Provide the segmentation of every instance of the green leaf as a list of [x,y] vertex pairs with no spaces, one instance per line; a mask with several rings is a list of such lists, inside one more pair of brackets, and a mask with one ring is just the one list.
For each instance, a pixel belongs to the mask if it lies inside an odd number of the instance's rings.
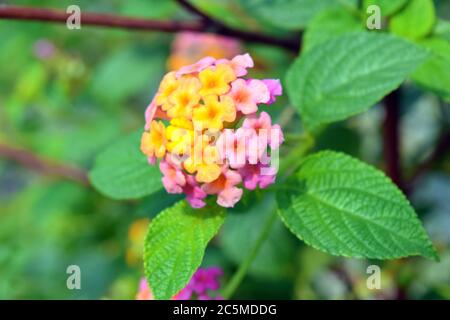
[[288,191],[278,192],[279,214],[284,222],[296,236],[315,248],[334,255],[363,258],[390,259],[414,255],[420,255],[437,260],[437,254],[414,210],[404,195],[383,173],[360,161],[342,153],[325,151],[307,157],[302,163],[298,171],[289,183]]
[[376,5],[380,7],[381,12],[382,16],[386,17],[391,15],[395,13],[403,7],[404,7],[408,0],[364,0],[364,8],[366,8],[372,5]]
[[122,138],[117,141],[103,152],[98,155],[93,168],[89,174],[90,181],[97,190],[109,197],[116,199],[134,199],[149,195],[161,189],[161,175],[158,166],[153,166],[149,165],[145,156],[140,152],[140,139],[142,132],[138,131]]
[[153,293],[157,299],[170,299],[176,294],[187,284],[194,273],[201,264],[206,246],[218,231],[225,219],[225,210],[217,206],[208,206],[202,209],[194,209],[185,201],[180,201],[172,207],[165,210],[156,217],[150,224],[149,230],[145,241],[144,258],[145,273]]
[[157,89],[157,84],[164,75],[165,67],[165,60],[167,55],[163,46],[160,48],[154,48],[149,51],[141,52],[133,47],[129,47],[125,49],[120,49],[105,58],[103,62],[97,66],[96,70],[94,71],[90,89],[94,95],[99,97],[108,103],[118,103],[138,94],[152,92]]
[[333,38],[344,35],[346,33],[357,31],[364,31],[364,26],[359,19],[343,8],[333,8],[323,12],[315,17],[310,23],[304,35],[303,46],[303,50],[307,51],[314,46],[328,41]]
[[[221,248],[227,257],[236,264],[241,264],[249,254],[261,232],[261,230],[276,208],[275,197],[271,194],[264,194],[264,198],[252,201],[242,209],[236,208],[229,210],[229,214],[223,228],[220,239]],[[282,223],[277,219],[269,234],[252,263],[249,269],[248,273],[255,276],[276,279],[288,275],[291,270],[292,265],[292,256],[294,253],[294,246],[290,235]]]
[[242,0],[240,1],[249,13],[261,19],[267,23],[285,29],[301,29],[317,14],[330,6],[335,4],[335,0],[253,0]]
[[239,8],[237,9],[236,3],[234,1],[212,0],[190,0],[192,4],[210,16],[230,26],[241,29],[248,25],[248,14]]
[[436,17],[434,4],[432,0],[410,0],[406,8],[392,18],[389,25],[392,33],[410,39],[419,39],[427,35],[431,32],[436,21]]
[[158,0],[148,0],[144,1],[140,0],[129,0],[122,3],[120,7],[120,13],[124,15],[133,16],[142,16],[150,18],[156,18],[160,19],[167,18],[171,18],[176,12],[178,8],[174,1],[168,0],[164,1]]
[[419,42],[419,44],[431,50],[432,54],[431,58],[412,75],[412,79],[421,86],[439,95],[447,100],[450,99],[450,42],[443,38],[433,37],[435,38],[426,39]]
[[434,31],[435,35],[436,35],[445,39],[448,41],[450,41],[450,21],[442,20],[438,20]]
[[361,32],[342,36],[314,47],[296,60],[288,72],[286,81],[288,94],[292,102],[299,111],[306,126],[311,130],[321,125],[341,120],[365,111],[383,98],[387,94],[395,89],[428,57],[428,53],[415,45],[393,36],[377,33]]

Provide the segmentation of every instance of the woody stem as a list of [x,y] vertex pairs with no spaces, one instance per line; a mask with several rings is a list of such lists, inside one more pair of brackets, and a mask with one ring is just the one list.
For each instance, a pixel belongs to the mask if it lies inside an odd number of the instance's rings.
[[[185,31],[202,32],[212,32],[220,35],[227,36],[254,43],[258,43],[275,46],[297,53],[300,47],[300,37],[290,38],[277,37],[257,32],[241,30],[230,27],[205,14],[201,14],[199,10],[195,9],[194,13],[202,19],[199,21],[167,21],[142,18],[119,16],[120,15],[81,12],[81,25],[128,29],[146,31],[155,31],[173,33]],[[70,16],[66,11],[47,8],[39,8],[23,6],[14,6],[6,5],[0,7],[0,19],[28,21],[37,21],[51,23],[60,23],[65,24]],[[194,7],[186,1],[179,1],[184,7],[192,12]]]

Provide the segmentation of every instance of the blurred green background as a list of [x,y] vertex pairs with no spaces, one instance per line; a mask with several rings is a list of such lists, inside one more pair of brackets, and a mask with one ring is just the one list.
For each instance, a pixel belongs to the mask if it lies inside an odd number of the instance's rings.
[[[174,35],[151,32],[141,32],[84,27],[80,30],[68,30],[64,25],[0,20],[0,143],[22,149],[54,162],[89,170],[97,153],[125,134],[144,127],[144,111],[167,68]],[[178,199],[162,192],[140,201],[114,201],[103,196],[92,188],[70,180],[46,175],[27,169],[13,161],[0,157],[0,299],[134,299],[142,272],[141,256],[143,237],[150,218]],[[441,254],[441,263],[415,258],[380,263],[370,261],[332,257],[305,246],[294,238],[280,223],[275,227],[235,298],[314,299],[417,298],[450,298],[450,161],[448,157],[441,165],[422,177],[410,197]],[[402,91],[402,155],[407,170],[423,158],[436,141],[441,126],[450,124],[450,109],[434,96],[408,84]],[[256,193],[260,205],[249,207],[245,204],[255,202],[247,199],[232,210],[221,234],[207,249],[204,265],[219,265],[225,269],[224,282],[244,257],[262,222],[261,216],[271,212],[273,197]],[[319,139],[317,149],[332,149],[344,151],[379,166],[382,160],[380,124],[383,116],[382,108],[376,107],[366,113],[330,127]],[[165,19],[188,19],[189,15],[170,0],[153,0],[43,1],[31,0],[2,2],[17,5],[29,5],[63,9],[72,4],[80,5],[81,10]],[[218,17],[224,17],[231,25],[283,34],[280,30],[263,26],[247,12],[241,1],[197,0],[196,4]],[[241,44],[241,52],[250,52],[257,62],[255,74],[281,79],[293,57],[282,50],[262,45]],[[366,267],[373,262],[383,267],[383,290],[369,291],[366,287]],[[80,265],[82,290],[68,290],[66,286],[66,268],[70,265]],[[436,1],[439,16],[450,18],[450,1]],[[289,103],[283,99],[270,111],[276,115]],[[297,118],[291,125],[295,128],[300,125]]]

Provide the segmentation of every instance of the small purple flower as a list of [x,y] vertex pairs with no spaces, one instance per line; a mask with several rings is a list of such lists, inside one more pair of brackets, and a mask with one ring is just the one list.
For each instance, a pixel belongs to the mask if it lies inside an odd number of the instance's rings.
[[248,164],[239,170],[240,173],[243,179],[244,184],[245,188],[249,190],[255,190],[258,186],[263,189],[274,183],[276,178],[276,169],[269,167],[271,166],[261,164],[251,165],[253,164]]
[[33,50],[35,55],[39,58],[44,60],[49,58],[52,57],[55,51],[55,47],[53,43],[47,40],[43,39],[36,41],[34,44]]
[[198,296],[198,300],[213,300],[211,296],[210,298],[210,296],[206,294],[203,294]]
[[276,96],[281,96],[282,94],[282,86],[280,81],[276,79],[264,79],[266,80],[262,80],[269,90],[270,94],[270,98],[267,104],[271,104],[275,102],[276,98]]
[[[218,278],[223,275],[222,269],[218,267],[210,267],[208,268],[200,268],[196,271],[186,287],[182,289],[179,293],[174,296],[171,300],[189,300],[193,299],[202,300],[224,300],[221,296],[210,295],[210,291],[216,291],[221,287]],[[139,291],[136,297],[137,300],[154,300],[153,294],[145,279],[142,279],[139,287]]]
[[200,297],[205,295],[208,290],[218,290],[220,286],[220,282],[218,280],[219,277],[223,275],[223,271],[218,267],[210,267],[208,268],[199,268],[195,273],[189,283],[187,287],[188,287]]
[[175,300],[190,300],[192,296],[193,293],[191,289],[187,287],[185,287],[172,299]]

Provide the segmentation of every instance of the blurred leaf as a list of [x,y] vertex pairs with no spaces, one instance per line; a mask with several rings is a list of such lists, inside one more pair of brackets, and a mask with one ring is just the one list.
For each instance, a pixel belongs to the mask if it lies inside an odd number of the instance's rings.
[[[250,24],[244,10],[236,10],[240,8],[234,4],[234,1],[212,0],[190,0],[195,6],[199,8],[204,12],[213,17],[235,28],[244,29]],[[242,1],[240,0],[234,0],[237,1]]]
[[163,0],[165,1],[157,0],[144,0],[146,1],[138,0],[128,0],[123,2],[121,8],[120,12],[125,15],[132,16],[141,16],[151,18],[170,18],[177,11],[177,7],[174,1],[170,0]]
[[251,14],[262,19],[267,23],[285,29],[300,29],[306,26],[309,21],[317,14],[330,6],[335,4],[334,0],[264,0],[240,0],[242,4],[247,10]]
[[413,80],[423,87],[441,96],[446,99],[450,99],[450,42],[442,38],[434,37],[419,42],[419,44],[431,50],[432,54],[431,58],[412,75]]
[[447,251],[442,257],[441,262],[437,264],[429,261],[423,261],[416,267],[416,271],[421,271],[418,276],[414,278],[414,285],[417,286],[418,284],[422,285],[422,290],[429,288],[432,286],[439,287],[443,286],[447,286],[448,291],[448,285],[450,282],[450,252]]
[[34,64],[29,67],[20,80],[17,84],[16,89],[16,95],[20,96],[25,102],[29,102],[30,100],[35,99],[38,95],[42,94],[42,90],[45,85],[46,80],[47,76],[46,72],[42,65],[38,64]]
[[348,11],[342,8],[333,8],[323,12],[315,17],[308,26],[304,36],[303,50],[306,51],[314,46],[325,42],[335,37],[337,37],[349,32],[356,31],[364,31],[364,27],[360,20]]
[[161,213],[151,222],[145,243],[144,256],[145,273],[156,299],[170,299],[184,287],[201,264],[206,246],[218,231],[225,219],[225,209],[215,206],[207,206],[202,209],[194,209],[185,201],[180,201],[172,207],[167,209]]
[[392,18],[390,22],[390,32],[409,39],[418,39],[423,37],[430,33],[436,21],[435,8],[432,0],[410,0],[406,8]]
[[404,7],[408,0],[364,0],[364,8],[366,8],[372,5],[376,5],[380,7],[381,12],[382,16],[386,17],[391,15],[395,13],[403,7]]
[[279,212],[282,219],[295,235],[313,247],[331,254],[349,257],[381,259],[391,259],[414,255],[420,255],[437,260],[437,254],[433,246],[409,202],[401,192],[386,176],[376,169],[345,154],[326,151],[310,156],[304,160],[299,170],[292,179],[291,190],[278,193]]
[[295,299],[318,299],[317,294],[312,286],[313,282],[317,275],[325,271],[328,266],[335,260],[335,257],[317,250],[309,246],[303,246],[300,251],[298,262],[299,265],[296,274],[296,278]]
[[38,150],[40,155],[72,163],[84,163],[91,160],[93,156],[97,154],[99,149],[110,143],[111,139],[117,136],[117,130],[120,126],[119,119],[108,117],[106,112],[96,112],[92,114],[85,113],[79,108],[75,108],[70,111],[71,120],[67,119],[56,122],[50,122],[56,115],[49,115],[47,118],[46,126],[37,132],[32,132],[26,137],[33,149]]
[[160,190],[142,199],[139,204],[136,210],[136,216],[143,217],[147,217],[152,219],[157,216],[157,214],[167,208],[172,206],[183,198],[183,195],[179,194],[168,194],[165,189],[160,189]]
[[448,41],[450,41],[450,21],[442,20],[438,20],[436,24],[436,25],[434,33],[439,36],[447,40]]
[[[0,88],[0,92],[2,95],[11,94],[11,90],[18,81],[10,81],[13,76],[15,79],[31,71],[28,69],[36,68],[34,65],[34,61],[30,57],[32,53],[31,50],[25,50],[23,49],[29,47],[32,41],[27,34],[23,33],[11,32],[11,21],[5,22],[3,24],[4,28],[1,28],[2,24],[0,24],[0,37],[2,40],[2,50],[0,50],[0,63],[2,66],[2,71],[0,75],[0,80],[2,84]],[[14,59],[10,59],[13,55]]]
[[425,50],[398,38],[384,34],[374,33],[355,33],[333,39],[311,49],[295,61],[287,75],[287,91],[292,102],[302,116],[302,120],[309,129],[314,129],[321,125],[341,120],[365,111],[401,84],[410,73],[416,69],[428,56]]
[[8,98],[5,104],[5,111],[10,121],[14,123],[14,125],[19,126],[26,116],[26,107],[37,99],[42,96],[47,80],[48,76],[44,67],[39,64],[35,63],[28,66],[28,68],[20,75],[14,90],[8,94]]
[[157,191],[161,188],[161,175],[158,167],[149,165],[147,159],[139,150],[141,133],[143,132],[139,131],[128,135],[120,139],[97,156],[93,169],[89,172],[89,178],[96,189],[105,195],[114,199],[134,199],[149,195]]
[[360,151],[362,143],[361,138],[356,131],[349,128],[342,123],[337,123],[326,127],[322,133],[317,137],[315,145],[315,150],[328,150],[344,152],[344,153],[357,156]]
[[[273,195],[264,195],[264,199],[250,203],[245,212],[238,213],[233,209],[228,216],[223,228],[220,239],[222,248],[227,256],[235,263],[239,265],[247,256],[253,247],[264,225],[276,208],[276,203]],[[263,244],[260,250],[249,269],[249,273],[261,277],[278,278],[288,275],[291,266],[294,247],[290,237],[281,221],[277,221],[271,230],[268,237]]]
[[450,242],[450,203],[448,200],[448,196],[450,193],[450,175],[443,174],[438,171],[429,173],[420,180],[420,188],[416,188],[411,196],[414,205],[422,211],[424,223],[428,232],[436,243],[447,244],[447,249]]
[[109,102],[117,103],[129,97],[145,90],[151,93],[151,86],[155,87],[158,82],[162,77],[165,70],[165,58],[163,52],[156,51],[152,54],[140,54],[131,48],[117,51],[103,61],[97,68],[94,73],[91,88],[95,95]]

